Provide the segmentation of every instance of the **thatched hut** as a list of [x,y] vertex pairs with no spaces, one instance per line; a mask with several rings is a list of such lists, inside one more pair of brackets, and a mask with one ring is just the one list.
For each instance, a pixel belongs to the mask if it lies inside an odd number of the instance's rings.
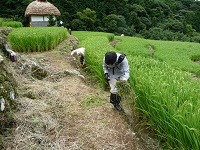
[[25,17],[29,17],[29,20],[31,24],[33,27],[36,26],[48,26],[48,15],[52,14],[54,15],[54,19],[56,19],[56,17],[61,15],[60,11],[52,4],[50,3],[46,0],[36,0],[32,2],[27,6],[25,13]]

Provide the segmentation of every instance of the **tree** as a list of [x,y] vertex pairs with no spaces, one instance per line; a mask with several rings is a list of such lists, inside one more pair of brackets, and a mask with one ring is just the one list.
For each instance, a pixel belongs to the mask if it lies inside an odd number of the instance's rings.
[[86,8],[86,9],[82,11],[84,12],[77,12],[77,14],[80,20],[82,21],[86,28],[86,30],[92,31],[94,28],[94,24],[96,20],[96,12],[91,10],[90,8]]
[[104,26],[107,30],[107,32],[116,33],[121,34],[119,30],[119,28],[122,32],[123,28],[126,28],[127,27],[126,22],[124,17],[120,15],[119,15],[112,14],[107,16],[103,19],[104,25]]
[[49,14],[48,17],[49,20],[48,21],[49,25],[48,23],[48,26],[55,26],[56,24],[56,20],[54,20],[54,15],[53,14]]
[[184,30],[184,27],[182,23],[178,20],[170,20],[172,19],[168,20],[168,21],[165,25],[165,29],[168,29],[174,32],[182,32],[183,34]]
[[75,19],[73,20],[72,20],[71,24],[71,28],[72,30],[76,30],[81,31],[82,30],[86,30],[86,27],[85,27],[83,22],[79,19]]
[[140,5],[135,4],[133,5],[132,6],[132,10],[130,11],[135,11],[133,12],[137,13],[138,17],[148,17],[148,15],[145,9],[145,8]]
[[192,36],[195,31],[192,27],[192,25],[188,24],[186,26],[186,33],[188,36]]

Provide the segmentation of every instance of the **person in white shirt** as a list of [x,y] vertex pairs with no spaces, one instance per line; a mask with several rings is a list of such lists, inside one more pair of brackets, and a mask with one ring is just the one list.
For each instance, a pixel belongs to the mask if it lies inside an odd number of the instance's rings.
[[118,110],[122,110],[121,106],[119,105],[120,103],[120,97],[117,93],[117,91],[116,84],[117,80],[121,80],[126,81],[129,79],[130,75],[129,76],[130,71],[129,70],[129,66],[128,61],[125,54],[123,53],[118,53],[111,51],[110,51],[106,53],[104,58],[103,61],[103,68],[105,77],[108,82],[110,86],[110,103],[112,103],[114,107]]

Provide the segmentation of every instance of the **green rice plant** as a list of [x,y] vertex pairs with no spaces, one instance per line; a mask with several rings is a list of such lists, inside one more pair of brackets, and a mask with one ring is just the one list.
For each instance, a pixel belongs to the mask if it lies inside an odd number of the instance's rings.
[[154,55],[155,59],[159,59],[158,60],[167,62],[170,65],[176,68],[179,68],[185,71],[186,71],[200,75],[200,65],[194,62],[194,60],[200,60],[200,49],[199,51],[200,44],[198,43],[187,42],[169,41],[163,41],[149,40],[140,38],[132,37],[116,37],[114,38],[120,40],[120,42],[114,47],[119,51],[126,51],[127,55],[138,56],[151,57],[152,53],[148,50],[148,46],[151,45],[154,49]]
[[[126,96],[122,99],[132,100],[138,110],[143,113],[148,120],[151,128],[155,130],[157,135],[165,142],[166,149],[200,149],[200,116],[200,86],[199,81],[192,79],[189,73],[181,70],[187,70],[181,63],[180,61],[176,61],[176,67],[170,59],[170,56],[175,58],[175,56],[180,59],[186,58],[186,54],[184,51],[182,56],[181,46],[183,48],[184,43],[175,43],[177,44],[159,41],[153,41],[130,37],[116,37],[122,41],[117,44],[115,49],[108,44],[109,41],[107,37],[103,35],[95,36],[88,33],[86,37],[83,36],[84,32],[80,33],[76,32],[77,38],[81,37],[80,43],[80,47],[86,47],[86,64],[92,74],[99,82],[102,87],[107,86],[104,77],[102,66],[104,54],[110,50],[121,51],[127,54],[127,59],[129,60],[130,72],[130,78],[127,84],[118,85],[119,93],[125,90]],[[193,47],[187,51],[188,56],[198,56],[199,52],[195,43],[186,43],[185,47],[189,45]],[[147,50],[148,45],[150,45],[155,49],[156,59],[150,58],[151,52]],[[157,47],[163,48],[171,46],[166,53],[159,53]],[[187,56],[186,62],[187,64],[189,58]],[[199,68],[193,67],[194,71]],[[134,90],[133,95],[130,89]],[[127,88],[129,84],[131,88]],[[132,97],[135,93],[136,97]],[[182,65],[183,68],[178,67]]]
[[45,27],[31,28],[25,27],[27,28],[19,28],[15,29],[9,34],[8,38],[11,45],[12,49],[18,52],[40,52],[44,51],[51,50],[56,47],[59,43],[67,37],[67,30],[66,28],[52,27]]
[[73,31],[73,35],[79,37],[77,38],[81,41],[83,41],[87,38],[93,36],[91,37],[98,36],[102,36],[107,37],[108,41],[110,41],[114,40],[114,34],[110,33],[101,32],[97,32],[83,31]]
[[[107,83],[104,77],[103,69],[102,65],[104,56],[107,51],[114,50],[114,48],[107,43],[109,42],[108,38],[113,36],[113,34],[103,33],[90,32],[86,32],[86,35],[84,34],[85,32],[73,32],[78,38],[82,39],[80,42],[79,47],[84,47],[86,48],[85,57],[87,58],[86,61],[86,66],[90,73],[92,73],[94,79],[95,78],[97,82],[98,80],[98,85],[105,88],[107,84]],[[89,34],[91,33],[91,35]]]
[[84,99],[81,101],[80,100],[81,107],[82,105],[85,110],[89,109],[93,107],[100,106],[104,105],[106,102],[103,98],[99,97],[95,97],[91,95],[89,96],[88,96]]
[[138,109],[142,111],[149,119],[151,126],[156,130],[158,135],[165,140],[170,146],[178,148],[191,149],[200,149],[200,127],[199,123],[200,119],[198,119],[200,102],[199,103],[200,95],[200,87],[199,83],[192,79],[189,74],[180,70],[176,70],[172,68],[165,63],[142,57],[131,57],[129,62],[132,73],[130,79],[130,83],[134,90],[137,96],[136,102]]
[[17,21],[3,21],[2,24],[2,26],[9,27],[18,28],[23,27],[22,23]]
[[148,43],[145,39],[133,37],[117,37],[119,36],[115,37],[115,39],[120,40],[120,42],[116,44],[115,48],[119,51],[122,51],[126,53],[127,55],[138,56],[150,57],[151,56],[151,52],[148,50],[147,49]]

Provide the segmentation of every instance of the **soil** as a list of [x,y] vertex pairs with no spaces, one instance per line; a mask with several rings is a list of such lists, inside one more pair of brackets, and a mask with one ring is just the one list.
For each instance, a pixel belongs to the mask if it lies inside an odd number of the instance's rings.
[[[21,149],[25,150],[30,149],[44,150],[48,149],[73,150],[98,150],[102,149],[113,150],[148,150],[161,149],[158,141],[155,136],[152,136],[152,131],[149,130],[147,125],[143,126],[144,127],[138,125],[138,119],[136,115],[133,115],[131,119],[124,111],[118,111],[113,108],[109,102],[109,91],[105,91],[99,88],[92,83],[89,76],[84,73],[84,69],[80,68],[80,64],[76,57],[71,57],[72,44],[73,36],[70,36],[58,45],[54,50],[40,53],[21,53],[17,63],[8,62],[8,65],[12,71],[18,83],[18,97],[15,99],[19,105],[19,110],[15,115],[15,125],[11,130],[11,134],[7,136],[4,142],[5,149]],[[26,64],[24,60],[30,64],[37,64],[48,72],[46,77],[40,80],[31,77],[31,73],[19,67]],[[88,100],[99,99],[104,103],[87,108],[83,105],[84,100]],[[66,73],[66,70],[73,73]]]

